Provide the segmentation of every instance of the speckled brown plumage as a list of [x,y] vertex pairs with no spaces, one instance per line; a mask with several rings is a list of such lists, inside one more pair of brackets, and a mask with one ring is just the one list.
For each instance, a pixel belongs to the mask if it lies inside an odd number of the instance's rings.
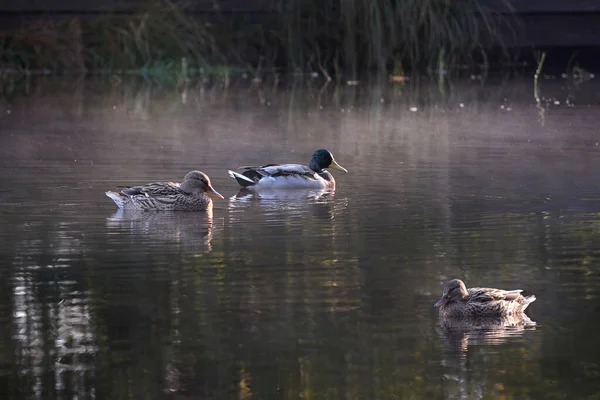
[[521,317],[528,319],[524,312],[528,305],[537,299],[533,295],[525,297],[521,295],[522,290],[505,290],[490,288],[480,288],[478,287],[467,289],[462,281],[458,279],[453,279],[444,286],[442,298],[433,306],[439,308],[439,317],[443,320],[470,320],[474,321],[485,320],[517,319]]
[[209,177],[201,171],[190,171],[181,183],[167,182],[154,182],[139,186],[135,186],[122,189],[120,193],[109,191],[105,194],[112,199],[120,209],[146,211],[150,210],[163,211],[207,211],[212,208],[212,201],[207,194],[223,199],[223,196],[216,191],[212,186]]

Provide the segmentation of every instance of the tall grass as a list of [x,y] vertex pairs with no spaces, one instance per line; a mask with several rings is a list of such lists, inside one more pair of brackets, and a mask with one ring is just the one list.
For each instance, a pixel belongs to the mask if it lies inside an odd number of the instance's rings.
[[327,77],[333,76],[354,79],[366,73],[386,74],[445,70],[478,63],[486,65],[490,48],[505,49],[505,20],[477,0],[325,0],[317,2],[309,0],[273,0],[274,10],[264,15],[259,24],[224,18],[211,19],[211,23],[188,11],[187,3],[155,0],[144,9],[132,15],[110,14],[94,19],[41,20],[12,31],[0,33],[0,63],[3,72],[66,73],[79,72],[178,77],[199,77],[216,72],[227,75],[234,66],[239,71],[246,70],[257,76],[279,68],[287,71],[318,72]]
[[[355,76],[364,71],[390,72],[393,67],[406,71],[436,70],[442,56],[445,66],[453,66],[475,64],[487,64],[489,49],[506,51],[507,43],[515,27],[515,18],[497,13],[480,0],[327,0],[318,3],[307,0],[282,0],[281,12],[286,20],[288,58],[296,68],[302,68],[304,63],[319,64],[335,71],[340,64],[348,75]],[[499,0],[499,4],[506,10],[510,10],[510,5],[506,2]]]
[[[48,19],[39,20],[16,30],[0,33],[0,62],[4,70],[40,73],[67,73],[78,72],[176,76],[181,75],[199,75],[228,64],[228,60],[222,52],[216,40],[213,26],[184,12],[186,5],[165,0],[152,1],[144,10],[132,15],[110,14],[94,19],[75,18],[58,20]],[[218,32],[222,39],[224,32]]]

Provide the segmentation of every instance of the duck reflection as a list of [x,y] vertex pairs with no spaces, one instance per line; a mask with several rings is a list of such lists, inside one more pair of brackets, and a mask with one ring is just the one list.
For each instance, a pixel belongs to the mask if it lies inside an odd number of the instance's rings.
[[335,214],[334,191],[325,189],[313,189],[297,190],[273,189],[256,191],[245,189],[241,189],[238,193],[230,198],[229,205],[230,210],[247,207],[250,203],[258,205],[264,215],[284,211],[289,214],[304,214],[308,209],[313,216],[324,220],[333,219]]
[[[539,351],[539,341],[534,339],[528,333],[536,329],[536,324],[528,318],[519,318],[507,317],[494,320],[480,321],[475,324],[441,324],[436,330],[444,339],[447,351],[443,353],[441,363],[444,370],[443,377],[443,384],[444,398],[452,398],[463,399],[482,398],[484,393],[489,393],[491,389],[498,397],[502,397],[504,385],[510,379],[505,374],[507,365],[521,364],[525,366],[529,353]],[[498,368],[490,367],[480,368],[483,366],[498,365]]]
[[181,244],[187,251],[212,252],[211,242],[213,234],[213,225],[212,212],[203,213],[181,212],[161,212],[126,210],[119,210],[107,219],[107,228],[117,230],[122,230],[135,235],[142,235],[151,241]]
[[503,344],[512,339],[521,336],[528,330],[535,330],[536,323],[524,314],[518,317],[509,316],[481,319],[471,321],[467,320],[455,321],[441,320],[440,326],[437,330],[444,338],[446,345],[451,352],[456,352],[464,357],[467,354],[469,345],[498,345]]

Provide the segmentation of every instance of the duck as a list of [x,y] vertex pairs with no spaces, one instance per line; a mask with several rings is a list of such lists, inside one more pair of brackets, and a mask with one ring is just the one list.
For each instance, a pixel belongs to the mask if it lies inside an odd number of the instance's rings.
[[329,150],[325,149],[317,149],[310,159],[309,166],[297,164],[268,164],[260,167],[250,166],[239,167],[238,170],[245,170],[241,173],[228,170],[229,176],[235,179],[241,187],[249,190],[272,189],[327,189],[331,190],[335,189],[335,180],[332,174],[325,169],[329,168],[334,169],[347,173],[347,169],[338,164]]
[[104,193],[115,202],[119,209],[128,210],[148,211],[152,210],[159,211],[205,211],[212,210],[212,200],[208,195],[218,198],[223,199],[225,198],[214,189],[208,176],[204,173],[200,171],[195,170],[187,173],[181,183],[167,182],[154,182],[139,186],[126,187],[119,192],[108,191]]
[[443,320],[471,320],[476,321],[480,320],[503,319],[508,319],[512,320],[520,318],[529,320],[524,311],[529,305],[536,300],[536,296],[532,295],[526,297],[521,294],[522,290],[506,290],[491,288],[486,288],[476,287],[467,289],[463,281],[459,279],[452,279],[444,285],[442,297],[433,306],[439,309],[439,317]]

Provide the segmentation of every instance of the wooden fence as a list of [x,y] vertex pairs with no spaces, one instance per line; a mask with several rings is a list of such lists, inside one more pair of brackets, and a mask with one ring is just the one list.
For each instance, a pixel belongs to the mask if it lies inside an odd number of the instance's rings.
[[[512,11],[506,8],[504,0],[481,0],[502,13],[515,12],[520,20],[516,46],[542,48],[547,47],[600,46],[600,0],[512,0]],[[130,13],[144,6],[150,0],[98,0],[85,2],[80,0],[0,0],[0,28],[8,28],[20,24],[24,21],[42,16],[51,17],[58,17],[66,15],[96,15],[108,12]],[[223,15],[242,14],[250,14],[258,16],[276,11],[285,0],[190,0],[189,12],[207,14],[219,13]]]

